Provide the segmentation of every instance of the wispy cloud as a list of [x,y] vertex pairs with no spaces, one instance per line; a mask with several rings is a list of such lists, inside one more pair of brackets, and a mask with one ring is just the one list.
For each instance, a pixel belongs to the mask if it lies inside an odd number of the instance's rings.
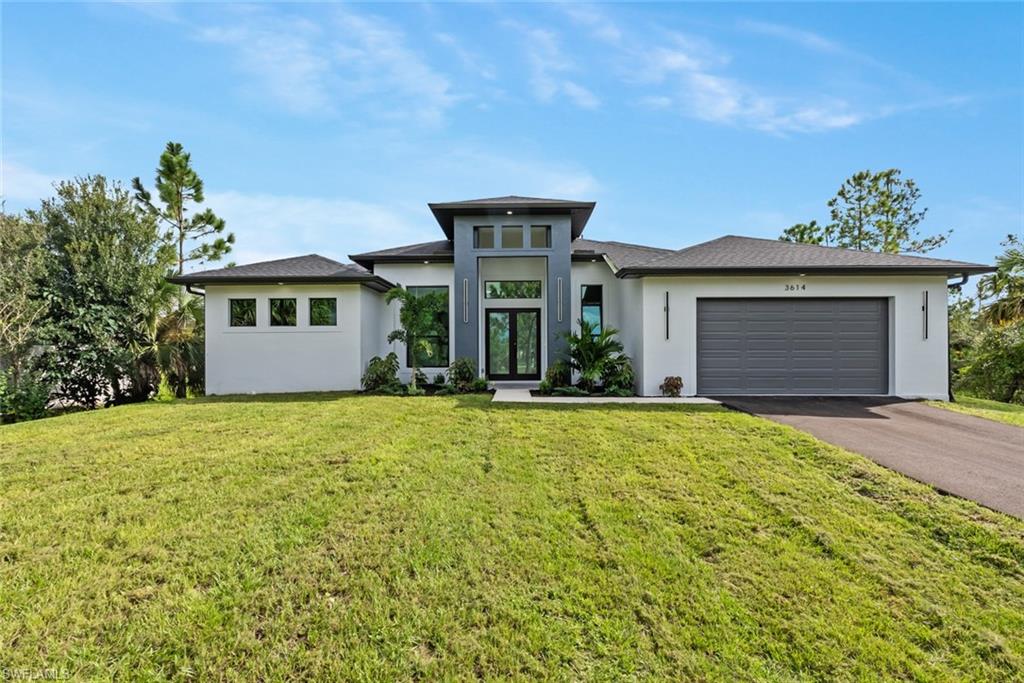
[[586,4],[565,4],[561,6],[567,16],[577,24],[587,28],[592,36],[596,39],[603,42],[617,45],[622,41],[623,33],[618,24],[594,6]]
[[0,199],[11,202],[15,205],[7,206],[7,210],[31,206],[36,204],[40,200],[54,195],[53,184],[58,181],[58,177],[45,174],[21,164],[5,159],[0,159]]
[[333,12],[329,20],[316,22],[281,11],[274,11],[261,7],[235,8],[229,21],[199,29],[196,36],[199,40],[226,46],[232,50],[235,66],[249,75],[256,90],[292,113],[327,115],[355,107],[376,107],[389,117],[418,119],[427,123],[439,123],[447,109],[459,101],[448,78],[431,67],[424,57],[409,47],[406,35],[402,30],[377,17],[344,9]]
[[348,254],[392,246],[436,239],[438,234],[424,221],[409,221],[417,215],[409,206],[386,205],[348,199],[329,199],[302,196],[224,191],[206,193],[206,204],[226,220],[228,229],[236,234],[236,247],[230,258],[240,264],[313,252],[346,262]]
[[836,42],[811,31],[792,26],[762,21],[742,20],[738,24],[739,28],[744,31],[768,36],[788,41],[817,52],[839,54],[847,52],[846,48]]
[[497,76],[497,71],[491,62],[478,54],[466,48],[459,39],[450,33],[435,33],[436,40],[450,49],[456,56],[464,68],[487,80],[494,80]]
[[535,97],[542,102],[550,102],[562,95],[578,107],[586,109],[594,109],[601,105],[600,99],[590,90],[576,81],[568,77],[579,70],[574,61],[563,51],[558,34],[553,30],[524,25],[518,22],[506,21],[504,25],[523,36],[530,73],[529,81]]

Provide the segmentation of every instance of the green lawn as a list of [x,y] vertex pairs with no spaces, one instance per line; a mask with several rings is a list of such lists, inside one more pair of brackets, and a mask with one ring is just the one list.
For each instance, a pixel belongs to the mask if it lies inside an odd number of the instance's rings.
[[1024,667],[1024,523],[928,488],[790,428],[711,406],[494,406],[485,398],[302,397],[232,398],[131,406],[0,427],[0,667],[64,669],[79,677],[207,680],[487,678],[769,680],[1019,680]]
[[977,416],[1018,426],[1024,427],[1024,405],[1006,403],[967,396],[957,395],[955,403],[934,401],[929,404],[963,413]]

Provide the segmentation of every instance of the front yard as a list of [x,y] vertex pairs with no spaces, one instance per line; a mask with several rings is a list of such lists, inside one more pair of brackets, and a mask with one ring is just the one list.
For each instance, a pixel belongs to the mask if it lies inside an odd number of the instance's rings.
[[303,396],[284,398],[229,398],[133,406],[0,427],[0,667],[65,669],[78,677],[237,679],[596,678],[642,677],[739,680],[1018,679],[1024,666],[1024,523],[952,498],[784,426],[710,406],[495,406],[485,397],[417,398]]

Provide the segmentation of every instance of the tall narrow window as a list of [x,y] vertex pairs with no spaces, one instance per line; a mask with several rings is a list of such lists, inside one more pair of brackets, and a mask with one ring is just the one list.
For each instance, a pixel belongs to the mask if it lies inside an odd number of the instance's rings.
[[337,326],[337,298],[309,298],[309,324],[312,326]]
[[582,285],[581,298],[581,314],[582,320],[590,324],[595,335],[599,334],[603,327],[603,285]]
[[542,248],[550,248],[550,226],[539,226],[535,225],[530,227],[530,247],[535,249]]
[[270,326],[297,326],[297,307],[295,298],[269,298],[270,320]]
[[247,299],[229,299],[230,314],[229,325],[232,327],[256,327],[256,298],[249,298]]
[[474,226],[474,247],[478,249],[493,249],[495,246],[494,226]]
[[449,363],[449,291],[447,286],[408,286],[408,292],[418,298],[431,296],[433,305],[436,310],[430,326],[429,334],[419,337],[413,345],[407,345],[406,352],[406,365],[411,368],[414,353],[419,367],[447,367]]
[[522,249],[524,245],[523,226],[502,226],[501,231],[501,249]]

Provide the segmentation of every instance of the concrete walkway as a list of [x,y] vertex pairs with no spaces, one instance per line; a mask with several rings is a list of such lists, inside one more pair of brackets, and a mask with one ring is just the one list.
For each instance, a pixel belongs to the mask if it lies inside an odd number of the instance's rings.
[[689,404],[718,404],[716,400],[699,397],[681,397],[677,398],[667,397],[606,397],[602,396],[586,397],[552,396],[532,396],[529,388],[517,387],[505,387],[498,384],[491,402],[511,403],[562,404],[636,404],[641,405],[664,404],[682,405]]

